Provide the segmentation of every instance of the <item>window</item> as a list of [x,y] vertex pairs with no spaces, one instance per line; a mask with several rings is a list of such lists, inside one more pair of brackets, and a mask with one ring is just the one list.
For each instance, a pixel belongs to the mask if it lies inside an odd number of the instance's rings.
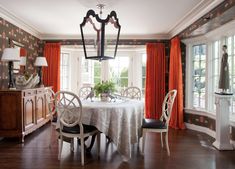
[[200,108],[205,108],[205,80],[206,62],[206,45],[204,44],[199,44],[201,45],[197,45],[193,46],[193,64],[192,62],[193,68],[193,78],[192,76],[193,84],[193,89],[192,93],[193,99],[193,107]]
[[99,61],[89,59],[85,59],[83,49],[67,46],[63,46],[61,52],[61,60],[65,60],[61,62],[61,87],[68,89],[77,94],[82,86],[93,86],[98,83],[104,81],[110,80],[114,82],[117,92],[121,92],[125,88],[129,86],[135,86],[141,89],[143,93],[142,96],[144,96],[145,85],[146,71],[146,53],[145,46],[132,47],[125,47],[124,50],[120,50],[117,55],[115,59],[111,59],[106,61],[99,62]]
[[212,81],[212,90],[210,94],[210,96],[212,99],[211,104],[214,106],[211,106],[211,110],[214,114],[215,113],[216,107],[215,103],[214,105],[215,99],[214,92],[218,90],[219,75],[220,65],[220,59],[221,59],[220,54],[221,42],[219,40],[212,42],[212,60],[211,64],[212,66],[211,79],[208,80],[211,81]]
[[101,62],[100,62],[93,60],[85,59],[83,56],[82,61],[82,84],[95,84],[101,81]]
[[146,65],[147,57],[146,53],[144,54],[142,54],[142,93],[143,97],[145,94],[145,89],[146,75]]
[[[234,94],[235,90],[235,35],[233,36],[229,36],[231,37],[226,38],[227,49],[228,57],[229,68],[230,80],[231,90]],[[231,107],[233,109],[231,110],[234,115],[235,113],[235,97],[233,97],[233,102]]]
[[129,57],[127,56],[119,56],[114,59],[115,60],[110,60],[109,63],[109,79],[115,83],[118,88],[118,89],[116,90],[121,91],[122,88],[128,87],[128,75],[129,61]]
[[61,56],[60,69],[60,89],[63,90],[69,90],[69,73],[70,75],[69,70],[69,55],[70,57],[69,53],[65,53],[61,52]]

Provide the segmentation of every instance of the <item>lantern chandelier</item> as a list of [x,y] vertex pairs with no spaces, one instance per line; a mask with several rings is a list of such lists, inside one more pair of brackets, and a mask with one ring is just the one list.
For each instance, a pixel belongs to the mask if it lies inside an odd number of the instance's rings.
[[[94,10],[89,10],[84,18],[82,23],[80,25],[80,29],[81,33],[82,41],[85,57],[87,59],[92,59],[101,61],[104,60],[110,59],[114,59],[116,55],[118,44],[120,31],[121,27],[120,25],[115,11],[111,11],[111,13],[104,19],[102,19],[102,11],[105,5],[103,4],[98,4],[97,6],[100,10],[100,16],[93,11]],[[95,37],[93,37],[95,40],[95,52],[89,48],[89,45],[91,45],[91,35],[95,34]],[[115,33],[114,37],[111,40],[110,35],[110,34],[114,34]],[[91,29],[94,33],[92,34],[91,33]]]

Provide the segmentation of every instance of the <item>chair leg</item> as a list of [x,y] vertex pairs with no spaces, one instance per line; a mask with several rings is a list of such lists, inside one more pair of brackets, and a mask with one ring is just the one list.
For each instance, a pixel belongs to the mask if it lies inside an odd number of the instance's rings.
[[50,139],[49,148],[51,148],[52,140],[53,127],[53,125],[51,123],[50,130]]
[[90,146],[85,150],[88,152],[90,152],[94,144],[95,140],[97,134],[93,134],[95,135],[92,135]]
[[84,165],[84,138],[82,137],[80,138],[81,144],[80,148],[81,146],[81,163],[83,167]]
[[73,153],[74,151],[74,140],[75,139],[71,138],[70,147],[70,149]]
[[60,137],[59,147],[58,160],[62,159],[61,158],[62,149],[63,145],[63,136],[61,134]]
[[143,134],[142,143],[142,154],[144,154],[145,146],[146,132],[147,131],[143,130]]
[[168,132],[166,132],[165,137],[165,139],[167,151],[168,156],[170,156],[170,153],[168,139]]
[[98,132],[97,135],[97,155],[99,159],[100,156],[100,132]]
[[164,147],[162,135],[162,131],[160,134],[161,134],[161,143],[162,149]]

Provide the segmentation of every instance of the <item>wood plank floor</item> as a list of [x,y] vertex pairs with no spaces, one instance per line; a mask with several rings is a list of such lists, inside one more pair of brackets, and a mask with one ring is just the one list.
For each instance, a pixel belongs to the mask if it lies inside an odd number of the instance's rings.
[[24,144],[19,144],[17,139],[4,139],[0,141],[0,169],[73,169],[77,168],[98,169],[143,169],[141,168],[150,169],[235,169],[235,151],[218,151],[211,146],[214,139],[204,134],[189,130],[180,131],[176,130],[170,130],[169,137],[171,155],[169,158],[165,148],[161,148],[159,135],[149,133],[147,136],[145,154],[143,157],[140,153],[137,145],[132,146],[132,159],[127,162],[123,162],[121,157],[112,143],[107,143],[104,135],[100,136],[102,140],[100,157],[99,161],[96,156],[96,147],[94,146],[90,154],[86,154],[85,162],[85,166],[81,168],[80,161],[80,150],[76,148],[76,143],[74,153],[70,151],[70,147],[68,143],[64,144],[61,161],[58,161],[57,157],[58,151],[58,146],[55,137],[52,141],[53,143],[51,148],[49,148],[50,138],[50,125],[46,125],[28,136],[26,136]]

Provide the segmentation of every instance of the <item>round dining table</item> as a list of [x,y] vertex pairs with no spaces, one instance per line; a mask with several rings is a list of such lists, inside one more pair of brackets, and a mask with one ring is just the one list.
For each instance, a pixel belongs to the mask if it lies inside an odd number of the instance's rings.
[[111,139],[116,146],[118,151],[122,156],[125,161],[131,159],[131,145],[138,142],[141,135],[141,128],[142,120],[144,112],[144,101],[136,100],[122,99],[118,99],[114,101],[110,102],[103,102],[98,99],[94,99],[93,101],[89,100],[82,100],[82,121],[84,124],[91,125],[95,126],[99,131],[103,133]]

